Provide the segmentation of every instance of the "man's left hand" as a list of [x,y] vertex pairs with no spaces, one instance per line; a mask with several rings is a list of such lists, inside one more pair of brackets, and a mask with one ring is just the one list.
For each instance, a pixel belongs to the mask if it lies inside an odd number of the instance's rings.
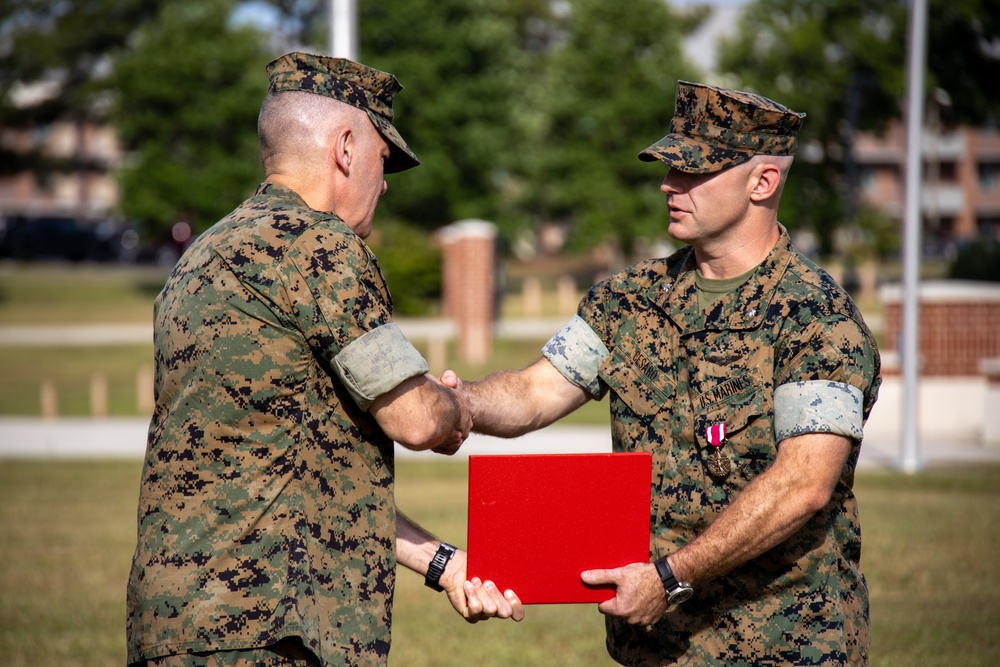
[[653,625],[663,617],[667,610],[667,601],[662,582],[652,563],[633,563],[620,568],[592,570],[585,571],[580,575],[584,583],[592,585],[603,585],[612,584],[617,588],[615,597],[599,604],[598,609],[602,614],[620,617],[634,625]]
[[477,577],[466,581],[467,554],[459,549],[448,563],[440,579],[440,585],[444,588],[453,607],[469,624],[495,617],[520,621],[524,618],[524,607],[517,595],[511,590],[502,593],[493,581],[482,581]]

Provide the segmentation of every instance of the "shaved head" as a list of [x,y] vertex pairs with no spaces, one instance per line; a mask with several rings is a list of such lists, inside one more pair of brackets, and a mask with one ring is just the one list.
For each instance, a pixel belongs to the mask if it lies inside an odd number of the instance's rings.
[[374,130],[365,111],[324,96],[302,91],[288,91],[268,94],[264,99],[258,119],[258,132],[261,149],[261,160],[266,173],[318,168],[323,164],[332,139],[339,130],[346,127],[363,137],[368,136],[367,131]]

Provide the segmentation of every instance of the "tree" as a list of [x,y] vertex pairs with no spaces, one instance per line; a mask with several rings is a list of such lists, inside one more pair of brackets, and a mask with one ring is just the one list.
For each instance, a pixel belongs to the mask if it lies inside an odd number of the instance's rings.
[[543,114],[529,143],[533,149],[528,156],[526,203],[538,219],[565,222],[571,229],[571,243],[579,249],[612,239],[626,252],[631,252],[636,239],[651,239],[664,232],[664,203],[657,186],[664,172],[638,160],[637,153],[667,133],[672,112],[677,80],[693,78],[693,69],[682,56],[679,30],[672,11],[662,0],[633,0],[624,6],[597,0],[572,0],[561,26],[563,37],[553,48],[536,94]]
[[395,74],[406,88],[394,104],[396,114],[395,125],[423,162],[420,167],[399,178],[389,176],[389,191],[380,204],[380,216],[398,217],[428,229],[471,217],[498,221],[505,214],[502,197],[504,174],[522,148],[511,117],[521,98],[519,92],[528,75],[520,48],[516,3],[509,0],[367,0],[359,4],[360,42],[363,62]]
[[256,133],[256,119],[266,83],[264,66],[269,59],[263,52],[261,35],[249,27],[234,28],[229,25],[232,3],[227,0],[201,0],[169,3],[154,22],[144,26],[126,53],[116,60],[113,77],[118,94],[112,119],[125,143],[133,152],[120,177],[123,212],[154,230],[165,230],[178,221],[186,221],[197,231],[204,230],[249,195],[262,176]]
[[[137,28],[154,17],[165,0],[76,0],[72,2],[52,2],[48,0],[0,0],[0,126],[27,130],[43,129],[57,120],[69,120],[81,125],[84,120],[101,120],[105,109],[103,102],[108,87],[104,75],[108,61],[128,40]],[[86,167],[80,154],[69,160],[47,157],[38,151],[30,152],[12,151],[0,146],[0,173],[16,173],[28,168],[41,172],[81,169]],[[46,93],[28,100],[17,94],[33,87]]]
[[[834,229],[857,218],[850,139],[857,130],[878,131],[903,114],[908,17],[906,4],[895,0],[758,0],[747,6],[738,34],[720,48],[720,70],[736,84],[770,97],[807,114],[800,136],[800,157],[790,175],[780,215],[789,225],[813,228],[825,252],[832,250]],[[980,124],[1000,117],[1000,91],[994,83],[1000,67],[1000,12],[995,0],[931,0],[928,25],[928,92],[943,87],[954,102],[945,117],[947,121]]]
[[610,238],[630,248],[635,239],[662,231],[662,202],[655,186],[658,177],[654,168],[636,160],[637,152],[666,133],[677,79],[692,72],[681,56],[678,31],[669,8],[660,0],[634,0],[626,8],[595,0],[573,0],[564,6],[541,0],[371,0],[360,4],[361,49],[364,61],[397,74],[408,90],[398,98],[398,126],[424,163],[402,179],[392,179],[381,210],[430,228],[466,217],[487,218],[499,223],[504,237],[552,220],[571,227],[577,247],[588,247]]

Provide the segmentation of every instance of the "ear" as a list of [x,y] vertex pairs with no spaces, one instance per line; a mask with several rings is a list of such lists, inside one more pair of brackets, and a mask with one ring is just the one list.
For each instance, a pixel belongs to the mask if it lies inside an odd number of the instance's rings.
[[770,199],[780,192],[781,184],[781,171],[778,165],[772,162],[764,162],[757,164],[751,173],[750,192],[750,199],[756,203],[760,203]]
[[355,148],[355,143],[353,134],[349,128],[342,128],[337,132],[331,146],[331,155],[333,162],[338,170],[347,178],[350,174],[350,169]]

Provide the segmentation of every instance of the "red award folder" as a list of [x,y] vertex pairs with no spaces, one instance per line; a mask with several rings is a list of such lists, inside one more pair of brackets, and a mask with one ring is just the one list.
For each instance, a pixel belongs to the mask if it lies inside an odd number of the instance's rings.
[[583,570],[621,567],[634,562],[649,562],[651,455],[647,453],[610,453],[606,454],[478,455],[469,456],[468,553],[468,576],[494,581],[501,590],[513,589],[524,604],[588,603],[602,602],[615,596],[613,585],[586,586],[579,577]]

